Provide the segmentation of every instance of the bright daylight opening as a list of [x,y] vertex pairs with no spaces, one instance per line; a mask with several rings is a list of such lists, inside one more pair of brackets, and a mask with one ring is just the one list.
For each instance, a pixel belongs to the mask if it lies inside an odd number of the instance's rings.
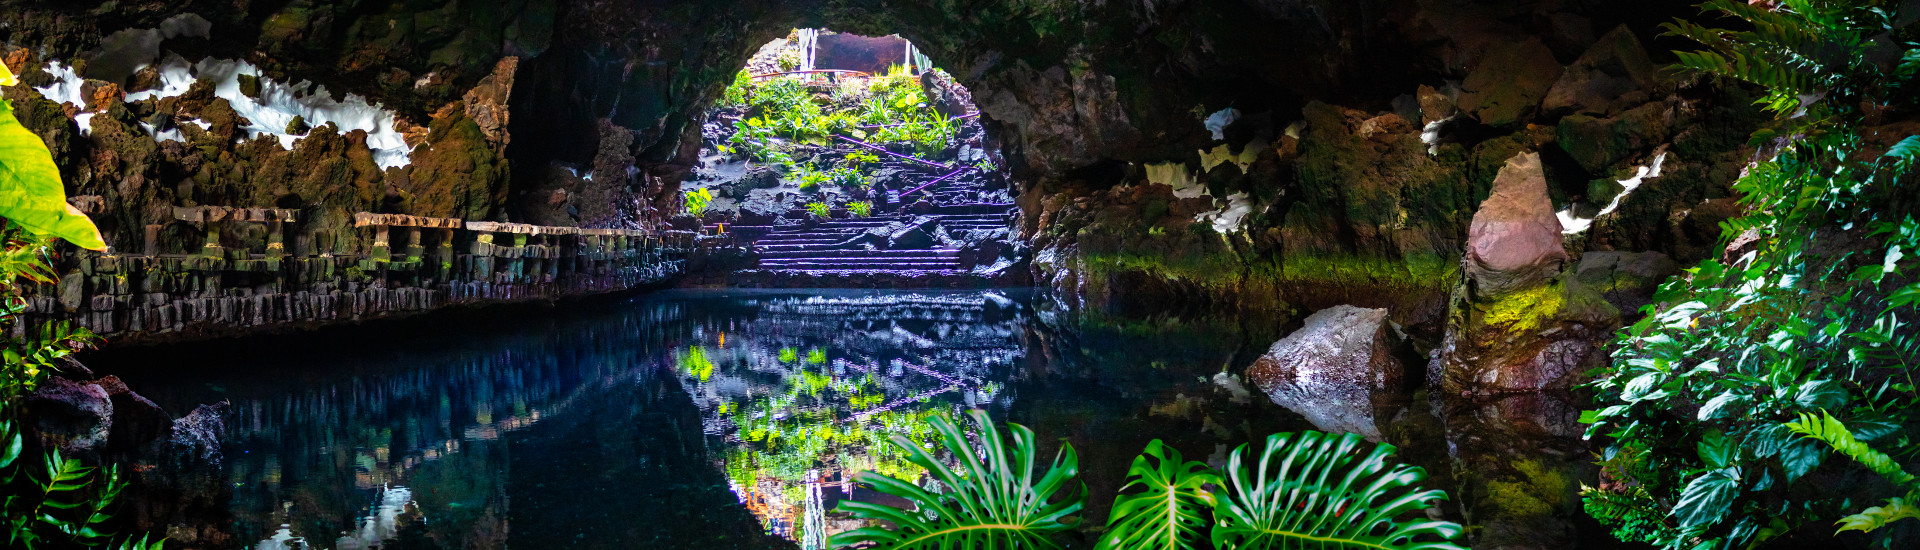
[[879,281],[917,280],[925,286],[983,286],[1016,274],[1017,259],[1009,242],[1009,223],[1017,216],[1004,170],[968,91],[900,36],[866,37],[820,29],[799,29],[758,49],[707,115],[700,167],[684,189],[686,213],[675,225],[731,238],[736,245],[749,248],[758,263],[735,277],[746,285],[789,285],[830,278],[869,278]]

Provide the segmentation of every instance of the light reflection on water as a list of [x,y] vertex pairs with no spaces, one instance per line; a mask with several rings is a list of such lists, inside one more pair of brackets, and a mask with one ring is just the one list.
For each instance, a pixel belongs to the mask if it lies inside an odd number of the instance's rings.
[[[1116,320],[1069,315],[1018,292],[675,291],[560,312],[522,312],[454,324],[446,316],[350,333],[148,350],[86,359],[98,370],[115,373],[171,412],[224,399],[233,403],[225,435],[225,488],[177,504],[175,540],[206,548],[818,548],[827,534],[861,526],[830,511],[840,500],[886,501],[889,497],[846,484],[847,475],[867,469],[912,480],[919,471],[885,440],[892,435],[927,444],[929,415],[977,407],[1032,428],[1045,446],[1066,440],[1080,452],[1082,479],[1090,489],[1084,521],[1100,525],[1133,457],[1148,440],[1160,438],[1200,460],[1273,432],[1314,428],[1314,424],[1219,375],[1242,369],[1278,337],[1279,329],[1241,320]],[[1423,397],[1380,395],[1364,421],[1457,497],[1442,513],[1500,540],[1576,541],[1578,502],[1562,494],[1583,450],[1555,426],[1573,409],[1534,406],[1428,407]],[[1531,525],[1551,525],[1545,536],[1527,533]],[[1503,509],[1516,495],[1534,500]]]

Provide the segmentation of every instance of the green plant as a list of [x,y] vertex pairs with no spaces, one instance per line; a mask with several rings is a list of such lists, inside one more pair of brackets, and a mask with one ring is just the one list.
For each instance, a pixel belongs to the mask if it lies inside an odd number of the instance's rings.
[[752,94],[755,87],[754,79],[749,71],[742,69],[723,91],[721,99],[721,107],[744,107],[748,105],[748,101]]
[[1880,506],[1871,507],[1839,520],[1839,532],[1852,531],[1872,532],[1901,519],[1920,519],[1920,479],[1909,473],[1892,457],[1859,440],[1843,423],[1825,411],[1818,413],[1801,413],[1798,421],[1785,424],[1786,429],[1809,439],[1826,443],[1838,452],[1852,459],[1904,492],[1903,496],[1890,497]]
[[[114,465],[100,470],[65,457],[55,450],[38,461],[22,459],[25,453],[24,438],[14,425],[21,399],[56,368],[57,361],[94,340],[92,332],[63,323],[48,322],[19,331],[23,336],[8,339],[0,354],[6,362],[0,369],[0,486],[5,492],[0,504],[6,519],[6,545],[11,548],[56,548],[109,546],[114,544],[104,526],[113,516],[111,506],[126,486]],[[0,308],[0,332],[13,333],[26,306],[24,287],[55,281],[49,237],[58,237],[85,248],[100,250],[106,247],[92,221],[67,204],[58,170],[40,138],[20,126],[12,113],[11,103],[0,99],[0,219]],[[138,550],[158,550],[163,543],[142,538],[123,540],[115,547]],[[18,84],[12,73],[0,65],[0,85],[10,86]],[[43,466],[35,473],[26,465],[37,461]]]
[[[1336,435],[1310,431],[1269,435],[1261,452],[1255,456],[1244,443],[1231,454],[1224,474],[1198,462],[1190,461],[1155,439],[1129,468],[1129,481],[1115,501],[1107,531],[1096,548],[1107,550],[1199,547],[1204,539],[1216,548],[1301,548],[1308,547],[1450,550],[1463,550],[1451,541],[1463,531],[1459,524],[1422,518],[1418,513],[1447,497],[1441,490],[1408,488],[1426,477],[1419,467],[1386,462],[1396,448],[1383,443],[1364,450],[1360,435]],[[1246,464],[1257,455],[1257,466],[1249,469]]]
[[846,205],[851,216],[857,218],[865,218],[871,216],[873,204],[869,201],[853,201]]
[[869,151],[861,150],[846,155],[845,160],[849,166],[856,169],[879,163],[880,159],[877,155]]
[[[1182,454],[1155,439],[1134,460],[1128,472],[1129,480],[1114,501],[1106,533],[1099,541],[1097,549],[1196,548],[1206,539],[1210,513],[1219,503],[1209,486],[1217,487],[1223,484],[1222,479],[1202,462],[1183,461]],[[1134,488],[1141,489],[1136,493],[1127,493]]]
[[798,354],[794,347],[783,347],[778,352],[778,360],[782,363],[795,363],[798,359]]
[[797,47],[791,47],[781,50],[776,56],[776,64],[784,71],[790,71],[794,70],[799,66],[801,59],[801,53]]
[[[1443,491],[1412,487],[1426,476],[1419,467],[1386,462],[1396,448],[1383,443],[1366,449],[1360,436],[1310,432],[1272,434],[1256,456],[1243,444],[1231,454],[1224,474],[1154,440],[1134,460],[1096,549],[1199,548],[1204,540],[1217,548],[1342,548],[1464,550],[1450,541],[1463,531],[1459,524],[1422,518],[1420,513],[1446,497]],[[842,502],[840,509],[861,518],[889,521],[896,528],[869,527],[834,537],[833,545],[875,543],[881,548],[954,548],[1057,547],[1046,535],[1071,529],[1062,519],[1081,507],[1077,491],[1056,502],[1058,488],[1070,484],[1076,459],[1071,446],[1063,444],[1060,458],[1036,483],[1032,431],[1011,423],[1012,446],[1005,445],[983,411],[970,411],[981,435],[976,447],[944,416],[936,416],[930,423],[966,475],[955,473],[916,442],[898,438],[893,441],[945,488],[936,493],[895,478],[862,473],[855,479],[916,504],[915,512],[872,503]]]
[[1674,52],[1681,67],[1714,75],[1737,79],[1764,87],[1768,93],[1761,102],[1777,114],[1813,115],[1815,120],[1853,108],[1864,98],[1882,99],[1888,85],[1899,86],[1886,70],[1890,68],[1905,77],[1919,67],[1920,59],[1908,54],[1896,65],[1883,62],[1874,54],[1876,34],[1897,34],[1905,24],[1897,20],[1899,6],[1888,2],[1829,0],[1784,0],[1775,9],[1733,0],[1711,0],[1700,5],[1705,12],[1742,20],[1750,30],[1727,30],[1678,19],[1662,26],[1669,34],[1688,38],[1707,46],[1706,50]]
[[1335,435],[1309,431],[1296,434],[1284,433],[1268,436],[1255,468],[1248,470],[1242,456],[1250,456],[1244,444],[1230,456],[1225,478],[1229,496],[1214,510],[1221,524],[1212,531],[1216,548],[1294,548],[1311,544],[1355,548],[1465,550],[1449,541],[1461,534],[1460,524],[1423,518],[1404,522],[1399,518],[1419,512],[1446,498],[1443,490],[1407,488],[1425,478],[1423,469],[1386,461],[1396,447],[1382,443],[1361,455],[1362,438],[1356,434]]
[[993,548],[1060,548],[1049,536],[1071,530],[1075,524],[1069,518],[1082,508],[1084,486],[1077,482],[1078,461],[1070,445],[1064,445],[1049,467],[1039,468],[1039,450],[1032,431],[1017,424],[1008,424],[1006,438],[983,411],[968,411],[978,431],[978,445],[973,444],[948,417],[939,414],[929,421],[941,444],[957,458],[957,471],[912,440],[896,435],[889,439],[907,454],[910,462],[924,469],[943,487],[938,493],[893,477],[866,471],[856,475],[856,481],[910,501],[915,507],[910,510],[877,503],[842,500],[838,508],[860,519],[888,521],[894,528],[866,527],[836,534],[829,541],[836,546],[870,543],[879,548],[912,549]]
[[705,188],[700,188],[685,192],[685,203],[689,214],[696,218],[703,217],[707,210],[711,207],[713,198],[709,189]]
[[[0,216],[31,232],[64,239],[83,248],[102,251],[106,246],[97,229],[88,217],[67,203],[58,168],[41,138],[18,123],[9,100],[0,100]],[[14,76],[0,68],[0,81],[15,82]]]
[[[1910,372],[1920,357],[1920,337],[1908,323],[1920,294],[1907,253],[1920,248],[1920,229],[1910,180],[1920,138],[1876,145],[1863,129],[1877,123],[1891,104],[1909,104],[1919,48],[1907,41],[1911,25],[1895,6],[1876,2],[1790,0],[1771,10],[1723,0],[1704,4],[1710,11],[1742,20],[1752,31],[1730,31],[1676,21],[1669,31],[1701,42],[1710,49],[1680,55],[1684,67],[1762,85],[1768,92],[1763,104],[1780,116],[1779,129],[1758,132],[1754,141],[1778,151],[1748,169],[1735,185],[1747,213],[1723,224],[1723,239],[1741,238],[1752,250],[1702,262],[1663,284],[1644,318],[1622,332],[1611,363],[1592,385],[1601,408],[1582,414],[1590,437],[1605,440],[1600,484],[1582,489],[1587,511],[1623,538],[1671,548],[1753,547],[1804,527],[1839,519],[1843,530],[1869,530],[1902,517],[1912,495],[1900,463],[1920,454],[1909,433],[1919,401]],[[1829,480],[1876,474],[1894,483],[1894,491]],[[1862,512],[1855,502],[1885,503]],[[1851,461],[1829,459],[1836,450]]]
[[801,191],[810,193],[817,192],[820,186],[831,181],[831,172],[818,170],[809,165],[798,165],[794,174],[794,178]]
[[808,352],[807,359],[807,363],[814,365],[824,365],[827,361],[826,352],[822,349],[818,348],[814,348]]

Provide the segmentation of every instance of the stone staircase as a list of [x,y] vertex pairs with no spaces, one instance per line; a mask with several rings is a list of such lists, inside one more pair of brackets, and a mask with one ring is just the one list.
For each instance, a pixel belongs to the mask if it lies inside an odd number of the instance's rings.
[[968,184],[944,182],[901,202],[927,197],[928,201],[917,210],[909,204],[865,218],[839,218],[814,221],[803,211],[795,211],[768,226],[734,226],[727,228],[738,244],[750,247],[758,258],[757,267],[735,273],[734,284],[751,287],[843,287],[847,286],[968,288],[1018,283],[1006,273],[990,272],[953,243],[930,239],[889,240],[886,228],[923,228],[931,234],[937,229],[958,240],[972,230],[1010,229],[1017,211],[1012,203],[980,202],[979,193]]

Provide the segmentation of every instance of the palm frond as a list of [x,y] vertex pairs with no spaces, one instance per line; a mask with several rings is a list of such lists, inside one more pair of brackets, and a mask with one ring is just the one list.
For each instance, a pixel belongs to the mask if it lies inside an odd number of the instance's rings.
[[889,439],[945,489],[937,494],[904,480],[869,472],[858,473],[855,481],[873,486],[876,490],[909,500],[916,508],[908,510],[882,504],[842,501],[837,508],[858,518],[888,521],[893,528],[868,527],[837,534],[829,540],[835,547],[869,542],[884,549],[956,549],[1057,548],[1049,535],[1071,530],[1076,522],[1069,519],[1084,506],[1084,485],[1077,481],[1078,461],[1071,447],[1064,445],[1049,468],[1038,469],[1038,448],[1031,429],[1009,423],[1006,439],[983,411],[968,411],[978,429],[979,445],[971,445],[963,432],[947,416],[939,415],[929,421],[944,447],[954,454],[960,468],[949,466],[912,441],[897,435]]
[[[1221,478],[1203,463],[1183,460],[1182,454],[1156,439],[1149,443],[1142,454],[1137,456],[1129,470],[1130,481],[1121,490],[1114,503],[1106,532],[1096,548],[1102,550],[1186,549],[1199,547],[1206,538],[1205,530],[1208,526],[1206,512],[1218,502],[1206,485],[1221,485]],[[1136,487],[1143,489],[1137,493],[1125,493]]]
[[1403,521],[1399,518],[1427,508],[1447,497],[1443,491],[1408,487],[1425,478],[1425,472],[1417,467],[1386,462],[1396,447],[1385,444],[1375,445],[1370,452],[1359,453],[1363,440],[1356,434],[1334,435],[1311,431],[1270,435],[1254,469],[1247,469],[1248,446],[1243,445],[1230,455],[1226,483],[1232,497],[1215,510],[1220,524],[1213,531],[1213,543],[1218,548],[1340,548],[1465,550],[1450,541],[1462,532],[1460,524],[1421,518]]

